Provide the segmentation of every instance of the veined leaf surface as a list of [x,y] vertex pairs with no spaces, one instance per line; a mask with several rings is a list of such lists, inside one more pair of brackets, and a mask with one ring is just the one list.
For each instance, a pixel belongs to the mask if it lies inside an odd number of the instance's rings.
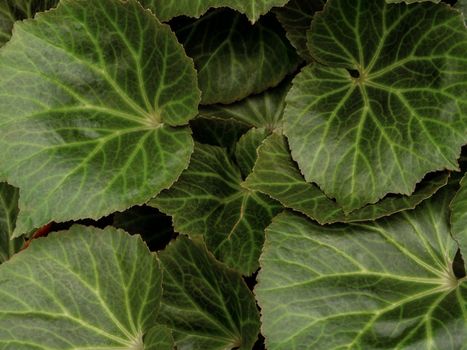
[[157,259],[149,251],[140,237],[130,236],[123,231],[110,228],[103,230],[81,226],[73,226],[70,230],[52,234],[48,237],[34,240],[30,247],[0,266],[0,349],[34,350],[38,349],[59,350],[105,349],[138,350],[146,349],[142,337],[155,323],[162,293],[161,282],[161,273]]
[[454,237],[458,243],[460,247],[464,262],[464,266],[467,266],[467,175],[464,175],[460,183],[460,188],[456,194],[451,204],[451,231]]
[[295,79],[288,95],[284,119],[284,127],[292,153],[307,181],[317,183],[327,196],[334,199],[348,212],[377,201],[389,193],[412,194],[416,183],[428,172],[445,169],[456,169],[461,146],[467,142],[467,60],[464,55],[467,50],[467,35],[461,14],[447,5],[427,3],[409,5],[403,4],[388,5],[384,0],[365,1],[329,0],[323,12],[315,15],[309,35],[310,54],[320,63],[307,66]]
[[258,267],[258,260],[264,240],[264,230],[281,208],[277,202],[262,194],[247,190],[240,186],[242,179],[240,171],[229,159],[225,150],[219,147],[197,144],[189,165],[188,169],[184,171],[179,180],[168,190],[164,191],[148,203],[165,213],[172,216],[175,230],[188,235],[193,238],[203,235],[208,247],[218,259],[245,275],[251,275]]
[[195,22],[190,20],[175,28],[177,36],[184,47],[188,55],[193,58],[198,74],[199,87],[202,92],[202,104],[208,104],[221,103],[228,104],[242,99],[252,94],[260,93],[279,84],[287,74],[292,72],[298,64],[297,54],[286,38],[280,25],[274,17],[263,19],[254,25],[248,22],[244,16],[228,9],[221,9],[210,12]]
[[200,115],[205,118],[213,118],[232,119],[250,126],[250,127],[265,128],[271,131],[276,130],[282,130],[283,117],[285,105],[285,98],[287,93],[290,88],[290,79],[287,79],[276,87],[268,90],[260,94],[250,96],[238,102],[226,105],[224,104],[217,104],[205,106],[201,106],[200,111]]
[[187,237],[181,236],[167,247],[160,255],[161,264],[164,274],[162,302],[159,321],[166,324],[173,330],[176,343],[179,349],[206,350],[223,350],[228,349],[251,350],[257,338],[260,322],[254,297],[242,279],[241,275],[231,270],[216,260],[207,250],[203,243],[191,240]]
[[35,19],[16,24],[14,37],[0,52],[0,145],[3,153],[0,159],[0,167],[12,184],[20,188],[20,210],[15,235],[21,234],[52,220],[61,221],[90,217],[95,218],[145,202],[173,183],[187,165],[193,149],[193,142],[188,127],[175,127],[184,125],[196,115],[199,98],[194,67],[168,26],[160,24],[150,11],[144,10],[136,0],[124,2],[117,0],[88,1],[84,0],[63,0],[57,9],[38,15]]
[[13,26],[15,21],[33,17],[35,13],[49,9],[57,5],[60,0],[3,0],[0,4],[0,47],[10,39]]
[[374,204],[370,204],[347,214],[342,209],[336,202],[330,199],[314,184],[306,182],[290,155],[287,143],[284,137],[276,134],[271,134],[258,149],[258,158],[252,172],[242,185],[247,188],[264,193],[277,200],[287,207],[302,213],[322,224],[337,222],[351,222],[371,220],[390,215],[400,211],[414,208],[423,201],[431,196],[442,187],[446,185],[449,177],[449,172],[442,172],[433,176],[419,184],[413,194],[409,196],[393,196],[385,198]]
[[464,349],[467,341],[467,282],[465,278],[458,280],[453,274],[452,263],[458,247],[449,232],[449,204],[453,192],[444,190],[412,211],[407,211],[373,222],[358,224],[336,225],[323,227],[296,214],[284,213],[275,218],[273,223],[267,230],[265,247],[261,259],[262,268],[259,274],[259,283],[255,290],[262,311],[263,331],[268,349],[275,350],[311,349],[315,350],[354,349],[426,349],[452,350]]
[[18,214],[18,208],[19,190],[5,183],[0,183],[0,264],[7,260],[21,248],[24,243],[24,239],[19,237],[11,240],[16,223],[16,219]]
[[160,326],[160,325],[150,329],[144,337],[144,350],[174,350],[174,345],[175,347],[174,341],[171,330],[165,326]]
[[254,166],[257,159],[257,150],[269,133],[266,129],[262,128],[252,128],[245,134],[240,138],[236,146],[235,153],[235,159],[243,178],[246,178],[251,172]]
[[210,8],[229,7],[247,15],[251,22],[255,22],[262,15],[268,12],[273,6],[281,6],[287,3],[288,0],[202,0],[140,0],[143,4],[153,10],[162,21],[166,21],[181,15],[198,18],[202,15]]
[[274,12],[282,25],[286,31],[287,38],[296,49],[300,56],[307,61],[313,60],[307,46],[307,33],[310,27],[314,13],[322,10],[325,0],[290,0],[285,6],[275,9]]

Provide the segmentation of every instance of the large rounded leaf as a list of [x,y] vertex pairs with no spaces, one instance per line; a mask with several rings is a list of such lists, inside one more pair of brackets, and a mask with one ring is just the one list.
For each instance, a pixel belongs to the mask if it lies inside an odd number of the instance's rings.
[[279,350],[311,349],[315,350],[354,349],[434,349],[453,350],[464,349],[467,341],[466,319],[467,282],[465,278],[457,280],[451,267],[458,246],[449,234],[449,215],[448,206],[453,193],[448,190],[440,193],[413,210],[394,215],[388,218],[362,224],[321,226],[295,214],[285,213],[277,217],[268,229],[256,294],[262,310],[263,329],[268,349]]
[[4,349],[33,350],[37,349],[60,350],[97,349],[106,350],[125,349],[144,350],[143,335],[155,324],[162,291],[161,284],[161,274],[156,257],[151,254],[140,237],[130,236],[123,231],[110,228],[103,230],[81,226],[74,226],[68,231],[53,234],[47,238],[42,238],[34,241],[29,248],[0,266],[0,348]]
[[166,21],[181,15],[192,17],[199,17],[203,14],[210,8],[229,7],[247,15],[251,22],[255,22],[260,16],[268,12],[273,6],[281,6],[288,2],[288,0],[141,0],[139,1],[154,11],[161,20]]
[[467,142],[467,61],[464,56],[467,49],[467,32],[459,12],[444,4],[423,3],[411,5],[400,4],[388,5],[384,0],[364,1],[330,0],[322,13],[315,15],[309,35],[309,45],[313,58],[322,63],[308,66],[295,79],[287,100],[284,122],[292,153],[307,181],[317,183],[329,197],[334,198],[348,212],[378,200],[388,193],[410,194],[426,173],[442,169],[456,169],[461,146]]
[[251,350],[257,338],[260,324],[259,316],[254,297],[242,279],[241,275],[231,270],[216,260],[207,250],[203,243],[191,240],[182,236],[168,246],[160,255],[161,264],[164,273],[163,292],[159,321],[165,324],[172,329],[176,343],[179,349],[203,350],[228,350],[232,349]]
[[187,165],[193,146],[189,128],[174,126],[187,124],[196,114],[199,98],[194,67],[168,26],[160,24],[150,12],[142,8],[137,1],[104,0],[100,1],[64,0],[58,8],[16,25],[13,37],[0,53],[0,146],[2,150],[0,164],[9,181],[21,189],[20,210],[16,230],[17,234],[28,231],[52,220],[61,221],[86,217],[94,218],[144,202],[172,184]]

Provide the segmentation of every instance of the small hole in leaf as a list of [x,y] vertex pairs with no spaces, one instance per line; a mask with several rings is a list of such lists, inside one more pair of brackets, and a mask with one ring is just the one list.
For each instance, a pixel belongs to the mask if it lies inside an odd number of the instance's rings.
[[466,274],[463,257],[462,256],[460,250],[458,249],[452,264],[453,273],[457,279],[460,279],[466,276]]
[[348,69],[348,71],[351,77],[355,78],[359,78],[360,76],[360,72],[358,70],[352,69]]

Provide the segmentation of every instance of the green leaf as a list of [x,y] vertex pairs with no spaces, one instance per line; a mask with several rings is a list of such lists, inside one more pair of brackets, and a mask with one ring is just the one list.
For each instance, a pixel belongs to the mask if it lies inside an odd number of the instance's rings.
[[239,274],[229,269],[224,265],[216,261],[201,242],[192,241],[186,237],[181,236],[160,253],[160,259],[164,274],[162,302],[158,320],[172,328],[177,347],[181,349],[204,350],[229,350],[235,348],[241,350],[250,350],[257,339],[260,324],[259,317],[254,298]]
[[467,33],[460,13],[447,6],[427,3],[415,5],[387,5],[384,0],[365,1],[329,0],[324,11],[315,15],[309,37],[309,46],[313,57],[322,64],[309,65],[296,77],[287,98],[284,125],[292,153],[307,181],[317,183],[327,196],[336,200],[348,212],[377,201],[389,193],[411,194],[415,186],[426,173],[444,169],[456,170],[461,146],[467,142],[467,61],[464,56],[467,49]]
[[175,30],[179,40],[183,45],[188,55],[193,58],[198,74],[199,86],[202,92],[202,104],[209,104],[220,103],[227,104],[240,100],[254,93],[260,93],[279,84],[285,76],[296,68],[298,61],[297,55],[283,34],[282,29],[274,18],[265,18],[254,25],[250,24],[244,16],[227,9],[223,9],[210,12],[195,22],[190,20],[178,26]]
[[243,178],[246,178],[251,172],[255,164],[257,157],[257,149],[267,136],[268,136],[269,132],[263,128],[258,129],[256,128],[251,128],[247,133],[242,136],[236,146],[235,155],[236,162],[241,172]]
[[197,144],[188,169],[184,171],[179,180],[168,190],[164,191],[148,203],[169,215],[173,216],[174,229],[178,232],[186,234],[193,238],[203,235],[208,247],[218,259],[245,275],[250,275],[259,267],[258,260],[264,240],[264,229],[270,224],[271,220],[280,210],[278,203],[262,194],[243,189],[240,185],[242,178],[239,170],[229,159],[225,150],[219,147]]
[[449,232],[448,206],[453,191],[443,191],[412,211],[406,211],[378,221],[360,224],[335,225],[323,227],[295,214],[285,213],[278,216],[267,230],[265,247],[261,259],[262,268],[258,277],[259,283],[255,290],[262,311],[263,331],[268,349],[314,349],[318,350],[347,349],[435,349],[452,350],[463,349],[467,341],[466,321],[467,283],[465,279],[457,280],[453,273],[452,262],[458,248]]
[[467,12],[467,0],[457,0],[456,5],[455,3],[455,8],[462,12],[462,13],[464,17],[464,22],[466,17],[467,16],[465,16]]
[[33,17],[35,13],[49,9],[57,5],[60,0],[3,0],[0,4],[0,46],[4,45],[10,39],[13,26],[15,21]]
[[386,0],[386,2],[390,4],[393,3],[402,3],[411,4],[415,3],[428,2],[438,3],[442,0]]
[[233,119],[226,119],[208,116],[206,117],[200,116],[190,121],[190,125],[193,132],[193,138],[198,142],[211,145],[223,147],[228,150],[229,155],[234,154],[235,146],[241,136],[249,130],[251,126]]
[[393,196],[385,198],[375,204],[369,205],[347,214],[332,200],[325,196],[323,192],[314,184],[305,181],[296,164],[291,158],[285,138],[276,134],[271,134],[258,149],[258,159],[251,174],[242,185],[251,190],[262,192],[279,201],[286,207],[302,213],[322,224],[337,222],[351,222],[373,220],[405,210],[414,208],[424,200],[430,197],[442,187],[446,185],[449,177],[449,172],[443,172],[435,175],[417,185],[415,192],[410,196]]
[[174,350],[174,340],[172,335],[172,331],[168,328],[164,326],[159,325],[150,329],[146,335],[145,333],[144,340],[144,350]]
[[211,118],[232,119],[250,126],[250,127],[265,128],[271,131],[276,130],[282,130],[283,117],[285,105],[285,98],[290,86],[290,79],[287,79],[277,87],[268,90],[261,94],[250,96],[236,103],[227,105],[223,104],[218,104],[205,106],[201,106],[200,111],[200,116]]
[[311,25],[314,13],[322,10],[325,0],[291,0],[283,7],[281,7],[273,10],[282,25],[286,31],[287,38],[296,49],[300,56],[307,61],[313,61],[307,46],[307,36],[306,34]]
[[160,24],[150,12],[142,8],[137,1],[104,0],[100,1],[65,0],[54,10],[38,15],[35,19],[17,24],[12,40],[0,53],[0,140],[2,154],[0,165],[10,183],[20,188],[20,209],[15,236],[52,221],[65,221],[88,217],[95,218],[145,202],[172,184],[187,166],[193,149],[193,142],[188,127],[173,127],[185,124],[196,115],[199,98],[194,67],[168,26]]
[[9,259],[14,254],[20,250],[24,243],[24,239],[22,238],[11,239],[14,230],[19,209],[18,208],[19,190],[5,183],[0,183],[0,264]]
[[0,349],[46,349],[50,350],[79,349],[121,349],[144,350],[143,336],[155,323],[162,293],[161,282],[161,273],[157,259],[149,251],[140,237],[130,236],[123,231],[108,227],[104,230],[81,226],[73,226],[70,230],[52,234],[48,237],[34,240],[29,248],[0,266]]
[[464,175],[460,183],[460,188],[453,200],[451,204],[451,231],[454,237],[459,244],[461,253],[464,261],[464,265],[467,269],[467,175]]
[[260,16],[267,13],[273,6],[282,6],[286,4],[288,0],[210,0],[140,0],[141,3],[153,10],[162,21],[167,21],[177,16],[185,15],[185,16],[198,18],[205,13],[210,8],[228,7],[238,11],[247,15],[251,22],[256,22]]

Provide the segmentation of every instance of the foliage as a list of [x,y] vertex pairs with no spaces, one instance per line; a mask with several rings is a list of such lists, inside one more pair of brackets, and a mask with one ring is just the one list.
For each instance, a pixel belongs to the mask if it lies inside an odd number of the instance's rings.
[[0,4],[0,349],[31,350],[101,350],[348,349],[464,349],[467,343],[467,158],[467,56],[466,1],[356,0],[4,0]]

